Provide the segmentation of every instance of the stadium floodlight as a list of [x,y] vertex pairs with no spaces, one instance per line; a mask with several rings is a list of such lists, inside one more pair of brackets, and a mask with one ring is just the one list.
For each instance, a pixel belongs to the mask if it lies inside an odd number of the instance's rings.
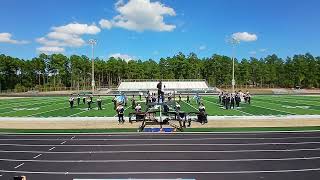
[[92,88],[92,94],[94,94],[95,87],[94,72],[94,45],[96,45],[97,41],[98,40],[92,39],[91,39],[88,41],[89,43],[92,47],[92,80],[91,84]]
[[232,60],[233,64],[232,71],[232,92],[230,93],[234,93],[235,89],[235,46],[241,42],[237,39],[233,37],[232,37],[227,41],[230,45],[231,43],[232,49]]

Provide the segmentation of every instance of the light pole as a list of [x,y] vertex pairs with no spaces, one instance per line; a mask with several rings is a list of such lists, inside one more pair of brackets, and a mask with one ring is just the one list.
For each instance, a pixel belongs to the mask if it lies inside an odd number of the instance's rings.
[[232,45],[232,60],[233,64],[232,69],[232,92],[230,93],[234,93],[235,89],[235,46],[241,42],[239,40],[232,37],[230,40],[230,44]]
[[94,72],[94,45],[96,45],[97,41],[95,39],[91,39],[90,38],[89,43],[92,47],[92,80],[91,84],[92,88],[92,94],[94,94],[95,87]]

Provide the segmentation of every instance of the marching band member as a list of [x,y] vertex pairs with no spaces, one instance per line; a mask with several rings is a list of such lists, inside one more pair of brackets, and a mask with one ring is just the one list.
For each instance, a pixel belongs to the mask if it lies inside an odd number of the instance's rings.
[[117,106],[116,111],[118,115],[118,119],[120,125],[121,122],[123,125],[124,121],[124,108],[121,103]]
[[70,107],[72,110],[74,103],[74,97],[71,95],[69,99]]

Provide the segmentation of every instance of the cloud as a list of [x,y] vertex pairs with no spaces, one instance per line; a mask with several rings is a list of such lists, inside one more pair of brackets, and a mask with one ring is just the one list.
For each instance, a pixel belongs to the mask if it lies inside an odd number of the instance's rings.
[[0,33],[0,43],[4,43],[17,44],[26,44],[30,42],[23,40],[20,40],[22,41],[12,39],[12,34],[8,33]]
[[69,23],[69,24],[61,26],[56,27],[52,27],[52,32],[49,32],[45,37],[41,37],[36,39],[36,43],[37,42],[44,46],[36,49],[39,51],[39,49],[44,51],[48,50],[48,52],[56,50],[58,50],[54,52],[64,52],[64,48],[62,47],[80,47],[86,44],[86,43],[82,38],[81,36],[86,34],[90,35],[94,35],[99,33],[101,31],[100,28],[93,24],[92,25],[76,23]]
[[57,40],[50,40],[44,37],[40,37],[42,38],[37,38],[36,41],[37,42],[45,46],[64,46],[66,45],[62,42]]
[[134,57],[126,54],[116,53],[112,54],[110,54],[109,57],[119,58],[124,60],[128,62],[129,61],[134,59]]
[[51,28],[56,32],[58,32],[68,34],[80,35],[85,34],[96,34],[100,32],[101,30],[97,26],[93,24],[91,25],[75,23],[71,23],[64,26],[55,27]]
[[171,8],[157,1],[152,2],[149,0],[130,0],[125,4],[123,0],[119,0],[115,5],[116,10],[119,14],[115,16],[112,20],[101,19],[100,24],[101,28],[105,28],[109,29],[114,26],[115,27],[123,28],[129,30],[140,32],[147,30],[162,32],[163,31],[170,31],[174,30],[177,26],[170,24],[166,24],[164,21],[164,16],[175,16],[176,14],[173,8]]
[[256,41],[258,37],[257,36],[256,34],[251,34],[247,32],[236,32],[238,33],[233,33],[232,36],[232,38],[239,41],[243,41],[247,42]]
[[64,48],[51,46],[45,46],[37,48],[37,51],[40,53],[51,54],[58,53],[62,53],[66,50]]
[[135,40],[139,38],[135,36],[134,36],[129,36],[128,39],[133,40]]
[[103,19],[102,18],[99,22],[101,28],[107,29],[111,29],[112,28],[112,24],[109,20]]
[[115,8],[122,6],[125,4],[124,1],[125,0],[118,0],[115,4]]
[[79,35],[76,35],[65,33],[58,32],[54,31],[55,32],[51,32],[47,34],[47,37],[53,39],[64,40],[76,37]]
[[263,48],[258,50],[261,52],[266,52],[268,50],[265,48]]
[[51,33],[47,34],[47,37],[51,39],[60,41],[61,46],[78,47],[82,46],[86,43],[85,42],[79,35],[71,34],[56,32],[50,32]]
[[206,48],[206,45],[202,45],[199,47],[199,50],[203,51],[201,50],[206,50],[207,46]]
[[250,51],[249,54],[254,55],[258,54],[257,53],[256,51]]

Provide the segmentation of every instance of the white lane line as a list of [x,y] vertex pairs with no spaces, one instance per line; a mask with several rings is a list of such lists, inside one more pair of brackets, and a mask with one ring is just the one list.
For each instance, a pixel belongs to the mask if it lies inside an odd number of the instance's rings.
[[47,151],[50,151],[56,148],[54,147],[51,148]]
[[[319,139],[320,137],[319,136],[315,136],[305,137],[299,136],[297,137],[248,137],[242,137],[244,138],[238,137],[240,138],[234,137],[215,137],[209,138],[211,137],[205,138],[161,138],[157,139],[145,138],[129,138],[109,139],[102,138],[74,139],[71,140],[75,141],[191,141],[196,140],[194,141],[205,140],[286,140],[305,139]],[[16,141],[59,141],[63,140],[66,141],[70,139],[40,139],[32,138],[30,139],[0,139],[0,141],[11,141],[9,140]],[[64,144],[66,142],[64,142],[60,144]]]
[[[126,159],[122,160],[44,160],[16,159],[0,159],[0,161],[11,162],[32,162],[53,163],[117,163],[138,162],[243,162],[264,161],[288,161],[309,160],[319,160],[320,158],[320,157],[296,157],[294,158],[273,158],[253,159],[146,159],[144,160],[140,159],[130,160]],[[24,163],[23,163],[16,167],[21,167]]]
[[[192,174],[190,175],[199,174],[247,174],[268,173],[282,173],[301,172],[320,171],[320,168],[311,168],[307,169],[291,169],[271,170],[266,170],[246,171],[179,171],[175,172],[173,171],[165,172],[161,171],[157,172],[144,172],[146,171],[140,172],[68,172],[68,174],[73,175],[135,175],[156,174]],[[10,173],[31,174],[40,174],[59,175],[63,175],[67,172],[56,172],[36,171],[18,171],[0,170],[0,172],[6,173]]]
[[17,166],[13,168],[16,169],[24,165],[24,163],[22,163]]
[[0,150],[0,152],[5,153],[32,153],[53,154],[90,154],[88,153],[97,154],[108,154],[117,153],[115,154],[122,153],[238,153],[259,152],[289,152],[310,151],[320,151],[320,148],[308,148],[304,149],[261,149],[245,150],[247,149],[239,150],[194,150],[190,151],[186,150],[177,150],[169,151],[171,150],[163,151],[49,151],[51,152],[45,151],[14,151]]
[[[196,144],[197,143],[183,144],[178,144],[170,143],[172,144],[165,143],[153,144],[155,143],[141,144],[65,144],[61,145],[43,144],[0,144],[0,146],[8,146],[35,147],[46,147],[50,146],[65,147],[129,147],[150,146],[199,146],[249,146],[278,145],[295,145],[316,144],[320,144],[320,142],[306,141],[308,142],[283,142],[275,143],[277,142],[265,143],[220,143],[222,144],[216,143]],[[56,147],[54,147],[50,149],[54,149]]]
[[38,154],[38,155],[33,157],[33,159],[35,159],[41,156],[43,154]]
[[64,141],[59,144],[65,144],[67,142],[65,141]]

